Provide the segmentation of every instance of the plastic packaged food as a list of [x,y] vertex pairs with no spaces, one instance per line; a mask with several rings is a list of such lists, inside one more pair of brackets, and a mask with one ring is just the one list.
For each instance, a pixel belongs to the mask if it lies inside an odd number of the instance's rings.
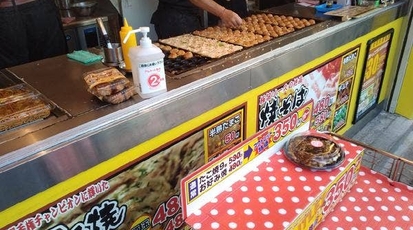
[[6,88],[0,89],[0,105],[13,102],[19,100],[35,95],[35,94],[27,85],[23,84],[19,84],[17,85],[11,86]]
[[100,99],[109,103],[116,104],[118,104],[122,102],[127,100],[135,94],[136,94],[135,88],[132,83],[127,88],[123,89],[123,90],[111,95],[102,97]]
[[90,92],[95,95],[102,96],[108,96],[116,93],[121,91],[131,84],[131,82],[126,78],[120,78],[109,82],[105,82],[100,84],[95,87],[89,89],[89,93]]
[[114,68],[105,68],[85,73],[84,76],[85,83],[86,81],[88,91],[96,95],[103,96],[107,96],[120,91],[124,89],[129,82],[129,80],[118,70]]
[[308,168],[320,170],[326,170],[333,169],[341,165],[345,158],[345,154],[343,150],[336,141],[332,137],[327,134],[318,132],[313,130],[308,131],[294,135],[287,141],[285,145],[284,152],[285,156],[291,161],[301,166]]
[[43,119],[49,116],[52,106],[44,100],[39,96],[31,96],[23,99],[0,105],[0,131],[4,131],[21,125],[30,122],[40,119]]
[[128,79],[118,70],[114,68],[105,68],[85,73],[83,76],[87,86],[87,90],[92,94],[99,98],[100,100],[115,104],[122,102],[128,99],[134,95],[135,90],[128,89],[133,86],[132,82]]

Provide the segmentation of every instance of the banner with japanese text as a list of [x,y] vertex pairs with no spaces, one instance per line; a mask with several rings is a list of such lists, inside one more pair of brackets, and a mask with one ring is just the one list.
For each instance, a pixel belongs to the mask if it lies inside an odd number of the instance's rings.
[[339,131],[347,122],[349,105],[355,76],[359,53],[359,47],[356,47],[339,56],[334,58],[310,71],[294,78],[258,96],[257,127],[257,131],[264,129],[278,120],[286,116],[292,111],[310,100],[314,101],[314,109],[312,112],[311,128],[321,131]]
[[357,110],[354,118],[354,122],[359,120],[367,113],[375,107],[378,102],[381,88],[385,71],[392,38],[394,31],[395,30],[391,29],[368,41],[367,46],[367,52],[365,61],[364,66],[363,74],[361,78],[361,86],[359,90],[357,101]]
[[[180,181],[183,177],[205,164],[211,157],[215,157],[244,140],[245,105],[239,105],[212,120],[200,125],[184,135],[179,137],[151,152],[138,154],[139,148],[133,148],[127,151],[133,151],[137,155],[144,155],[143,159],[132,159],[129,165],[120,168],[115,172],[108,172],[98,181],[91,182],[88,186],[53,203],[47,202],[48,206],[6,227],[7,230],[31,229],[66,230],[98,230],[121,229],[148,230],[167,230],[188,229],[182,217],[180,195]],[[209,154],[204,151],[208,150]]]
[[252,162],[268,149],[272,149],[266,153],[280,151],[287,139],[286,137],[292,134],[308,130],[311,118],[311,112],[313,109],[313,101],[308,101],[281,119],[251,137],[213,160],[200,168],[189,177],[184,178],[181,182],[181,201],[183,214],[185,218],[196,210],[201,205],[206,201],[201,199],[202,195],[215,189],[212,194],[220,190],[218,189],[226,186],[218,186],[218,184],[236,173],[238,173],[247,167],[244,166],[251,166]]

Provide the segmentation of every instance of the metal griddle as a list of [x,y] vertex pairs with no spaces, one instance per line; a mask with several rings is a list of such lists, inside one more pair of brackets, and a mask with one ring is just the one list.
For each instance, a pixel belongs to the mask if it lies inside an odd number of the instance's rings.
[[[85,64],[69,59],[65,54],[57,57],[41,60],[2,70],[1,81],[4,81],[4,85],[10,85],[23,82],[34,88],[50,101],[56,108],[51,116],[44,120],[34,122],[0,133],[0,143],[3,147],[0,151],[0,156],[9,152],[31,144],[34,139],[39,140],[62,132],[102,117],[144,100],[136,95],[129,100],[117,105],[112,105],[101,101],[87,91],[83,78],[84,73],[107,67],[101,62],[90,64]],[[270,13],[286,15],[316,20],[316,24],[257,45],[218,59],[207,60],[200,65],[187,71],[176,74],[166,73],[168,90],[179,88],[189,83],[208,76],[239,64],[297,40],[318,32],[338,23],[334,21],[311,17],[307,17],[297,9],[289,14],[285,10],[280,12],[268,11]],[[124,72],[125,76],[132,80],[132,73]],[[18,138],[21,141],[12,141]],[[94,53],[100,50],[93,50]]]
[[[262,54],[290,43],[294,41],[325,29],[335,23],[331,21],[327,21],[326,18],[319,17],[315,18],[312,14],[302,14],[298,11],[293,12],[289,11],[278,11],[274,9],[271,9],[267,11],[260,11],[252,12],[252,14],[270,13],[277,15],[293,16],[302,19],[315,19],[316,24],[299,29],[287,34],[253,46],[251,47],[244,47],[242,50],[218,59],[214,59],[194,54],[194,59],[186,60],[180,57],[175,60],[167,57],[169,53],[165,53],[165,66],[166,74],[169,78],[176,79],[180,79],[192,75],[196,75],[204,77],[230,67],[241,63],[247,60],[258,56]],[[198,62],[199,59],[203,60]],[[177,48],[172,46],[171,46],[173,48]]]

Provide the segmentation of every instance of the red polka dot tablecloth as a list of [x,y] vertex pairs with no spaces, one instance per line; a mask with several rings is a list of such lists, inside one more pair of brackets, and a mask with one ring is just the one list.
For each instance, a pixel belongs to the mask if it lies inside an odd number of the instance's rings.
[[[359,153],[361,148],[347,142],[347,146],[340,142],[346,153],[346,161],[342,167],[328,171],[311,171],[300,167],[287,160],[281,151],[273,155],[225,190],[187,218],[186,222],[195,229],[218,229],[222,230],[241,229],[283,229],[288,228],[298,215],[306,210],[307,206],[318,198],[328,184],[332,182]],[[356,183],[353,187],[325,218],[316,229],[413,229],[413,192],[411,187],[396,183],[390,183],[386,177],[377,174],[365,168],[361,167]],[[308,228],[313,229],[314,225]]]
[[350,229],[355,230],[359,229],[374,230],[413,230],[413,188],[404,184],[393,182],[388,178],[367,168],[362,167],[358,176],[357,182],[351,190],[317,228],[323,230],[339,230]]

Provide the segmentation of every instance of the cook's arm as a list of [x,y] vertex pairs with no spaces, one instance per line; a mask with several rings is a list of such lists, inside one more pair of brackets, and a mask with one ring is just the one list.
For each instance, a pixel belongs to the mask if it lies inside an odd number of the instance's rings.
[[242,20],[239,15],[231,10],[227,9],[219,4],[212,0],[190,0],[193,4],[202,9],[207,11],[212,14],[220,18],[223,25],[229,27],[237,27],[241,25],[242,24]]

